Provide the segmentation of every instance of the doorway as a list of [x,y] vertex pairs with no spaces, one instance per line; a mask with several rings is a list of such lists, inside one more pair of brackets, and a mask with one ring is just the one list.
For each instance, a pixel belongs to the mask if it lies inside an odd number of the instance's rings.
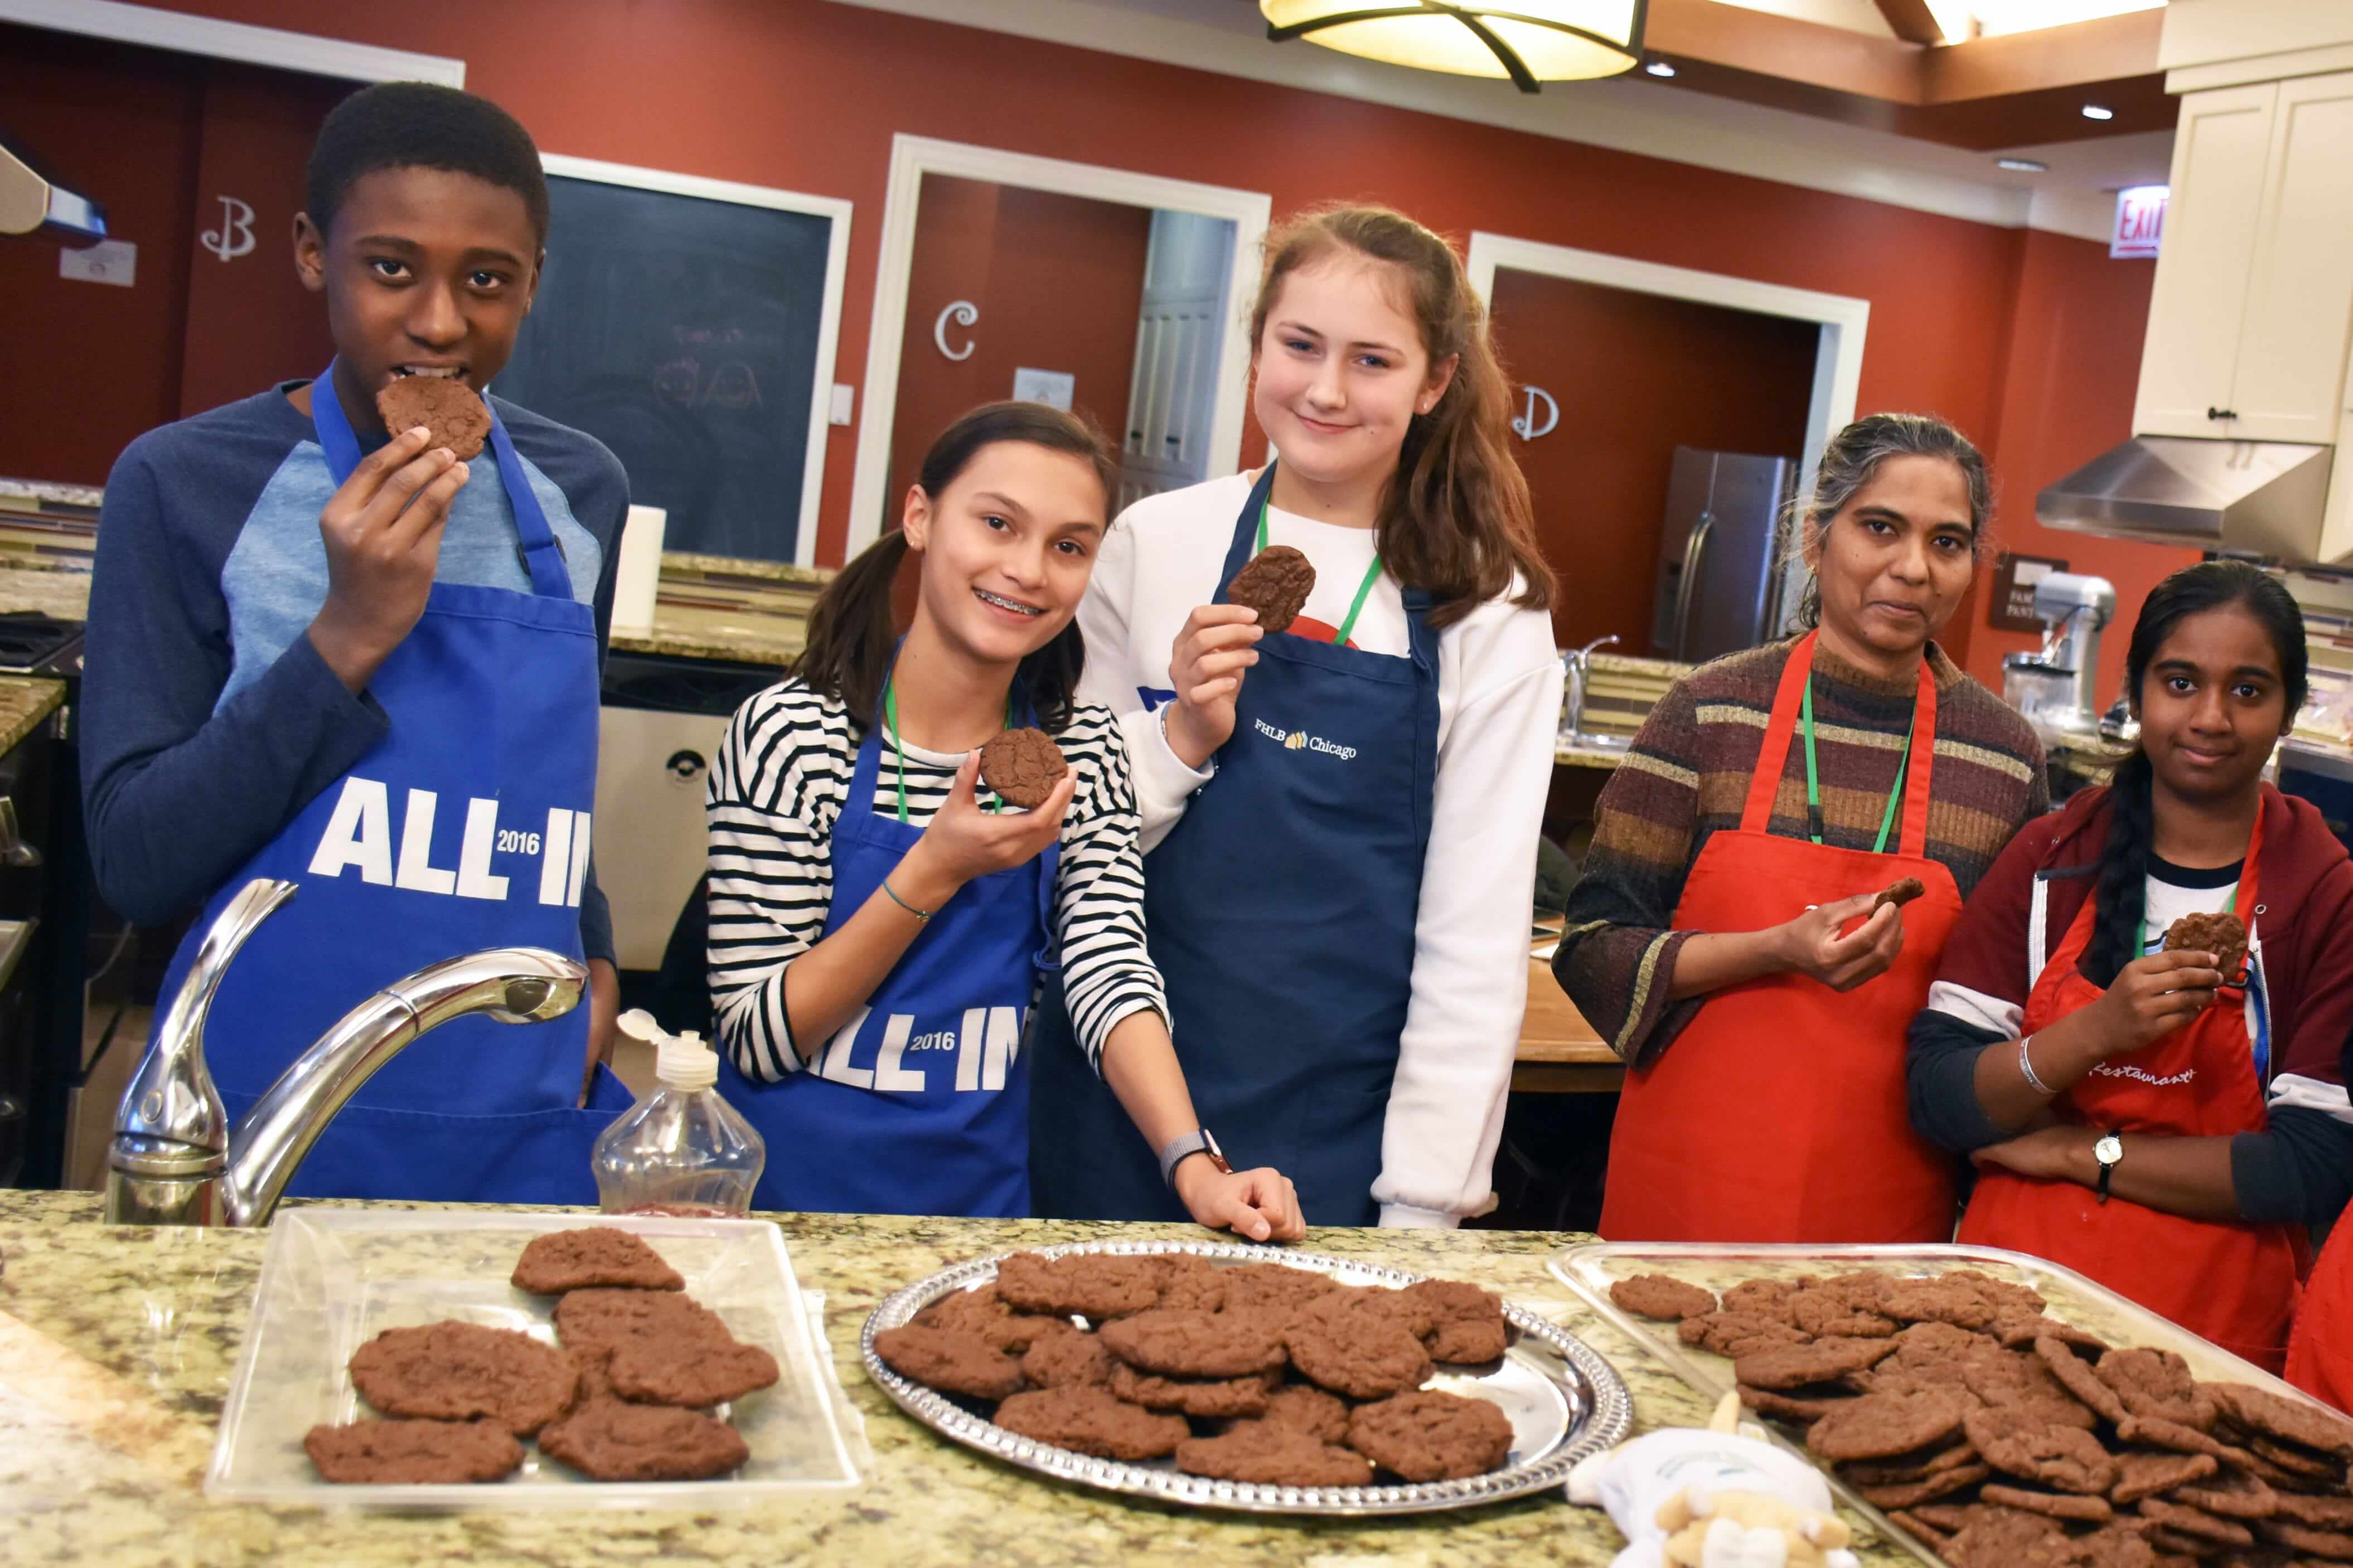
[[1026,396],[1087,415],[1121,449],[1118,508],[1142,496],[1235,470],[1244,418],[1247,334],[1236,308],[1252,280],[1271,205],[1266,195],[904,135],[894,139],[846,553],[853,557],[897,520],[898,503],[927,445],[948,422],[976,403]]

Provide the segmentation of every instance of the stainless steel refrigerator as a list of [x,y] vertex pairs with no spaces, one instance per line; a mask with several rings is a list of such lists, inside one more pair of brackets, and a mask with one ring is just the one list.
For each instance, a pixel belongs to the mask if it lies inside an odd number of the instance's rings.
[[1656,581],[1651,651],[1658,657],[1693,664],[1762,644],[1773,637],[1780,620],[1785,511],[1795,484],[1797,463],[1791,458],[1707,451],[1678,447],[1674,451]]

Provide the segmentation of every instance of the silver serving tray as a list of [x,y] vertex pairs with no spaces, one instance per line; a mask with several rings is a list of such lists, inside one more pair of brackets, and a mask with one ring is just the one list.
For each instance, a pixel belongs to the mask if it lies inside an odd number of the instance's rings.
[[[873,1346],[877,1332],[906,1324],[917,1312],[951,1293],[993,1281],[1004,1253],[951,1267],[891,1294],[869,1315],[861,1332],[860,1354],[868,1375],[904,1411],[939,1434],[997,1458],[1039,1474],[1126,1496],[1230,1510],[1338,1517],[1413,1513],[1479,1506],[1559,1487],[1576,1462],[1625,1440],[1632,1425],[1631,1397],[1613,1367],[1590,1347],[1528,1309],[1505,1302],[1503,1310],[1514,1340],[1504,1358],[1481,1369],[1441,1369],[1427,1387],[1488,1398],[1504,1411],[1515,1433],[1508,1467],[1481,1476],[1451,1481],[1347,1488],[1300,1488],[1187,1476],[1166,1459],[1140,1464],[1107,1460],[1042,1443],[1000,1428],[952,1398],[906,1378],[884,1364]],[[1275,1262],[1332,1276],[1345,1284],[1402,1288],[1429,1277],[1350,1259],[1233,1244],[1144,1241],[1065,1244],[1029,1249],[1049,1258],[1077,1254],[1131,1256],[1187,1254],[1232,1263]]]

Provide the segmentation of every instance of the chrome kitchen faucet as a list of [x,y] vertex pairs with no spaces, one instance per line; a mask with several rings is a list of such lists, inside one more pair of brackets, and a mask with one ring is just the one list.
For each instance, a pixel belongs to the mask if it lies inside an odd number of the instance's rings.
[[251,1226],[266,1224],[290,1178],[327,1123],[375,1072],[421,1035],[457,1017],[479,1012],[512,1025],[558,1017],[576,1005],[586,983],[586,965],[550,950],[527,947],[498,948],[442,961],[385,988],[355,1006],[299,1057],[233,1128],[205,1061],[203,1034],[210,1006],[231,959],[258,926],[296,893],[296,883],[265,879],[248,882],[206,931],[189,971],[121,1102],[110,1150],[104,1219],[110,1224]]

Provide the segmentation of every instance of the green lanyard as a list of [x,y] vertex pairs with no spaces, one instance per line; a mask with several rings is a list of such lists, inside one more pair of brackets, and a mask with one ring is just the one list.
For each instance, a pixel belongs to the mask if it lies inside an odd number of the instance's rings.
[[[1345,645],[1372,589],[1382,573],[1382,563],[1377,551],[1357,590],[1345,618],[1332,639],[1334,645]],[[1271,503],[1262,502],[1261,518],[1258,525],[1256,549],[1262,553],[1268,547],[1268,514]]]
[[[1820,795],[1810,678],[1809,678],[1802,700],[1802,723],[1807,779],[1810,829],[1812,843],[1822,845],[1824,826]],[[1894,786],[1891,791],[1873,852],[1883,854],[1898,805],[1908,779],[1908,764],[1917,717],[1916,703],[1912,722],[1908,726]]]
[[[900,733],[893,682],[886,678],[883,700],[886,724],[890,731],[894,752],[897,820],[903,825],[909,822],[905,780],[905,752]],[[1002,814],[1005,803],[992,792],[990,803],[985,809]],[[1013,728],[1013,711],[1011,699],[1008,693],[1005,724],[1008,729]]]

